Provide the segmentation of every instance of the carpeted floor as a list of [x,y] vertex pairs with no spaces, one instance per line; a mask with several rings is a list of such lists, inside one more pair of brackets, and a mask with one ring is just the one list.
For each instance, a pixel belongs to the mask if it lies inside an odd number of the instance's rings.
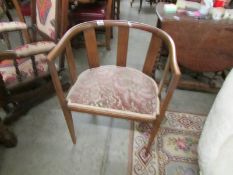
[[197,146],[201,131],[205,121],[206,117],[204,116],[197,115],[185,113],[167,112],[166,114],[166,118],[163,123],[152,147],[151,153],[146,157],[144,153],[145,153],[145,148],[148,138],[151,126],[146,123],[134,123],[133,145],[131,175],[199,175],[199,170],[197,160]]

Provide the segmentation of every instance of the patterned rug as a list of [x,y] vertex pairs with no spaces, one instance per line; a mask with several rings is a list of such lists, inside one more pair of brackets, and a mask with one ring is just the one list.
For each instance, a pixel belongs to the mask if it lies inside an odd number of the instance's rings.
[[192,114],[172,112],[167,112],[166,117],[163,122],[159,132],[152,147],[152,152],[145,157],[145,147],[147,143],[149,134],[151,127],[148,123],[141,123],[135,122],[134,124],[133,145],[131,175],[199,175],[199,170],[197,160],[197,146],[201,131],[205,121],[206,117]]

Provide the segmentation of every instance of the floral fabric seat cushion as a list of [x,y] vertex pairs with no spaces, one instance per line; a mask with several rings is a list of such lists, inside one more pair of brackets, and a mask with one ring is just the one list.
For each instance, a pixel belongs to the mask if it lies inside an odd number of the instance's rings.
[[[4,61],[0,62],[0,72],[6,85],[9,85],[17,82],[17,76],[15,68],[12,60],[8,61]],[[32,63],[31,59],[26,58],[24,59],[19,59],[17,60],[19,69],[21,73],[23,81],[29,78],[33,78],[34,74]],[[46,59],[46,55],[42,54],[37,54],[39,55],[35,55],[35,57],[36,65],[39,76],[48,73],[48,68]]]
[[148,115],[156,117],[156,114],[158,114],[159,101],[157,97],[158,89],[156,84],[154,80],[143,73],[133,68],[112,66],[108,65],[109,66],[102,66],[95,68],[89,69],[81,73],[77,80],[69,92],[67,96],[68,106],[72,107],[73,106],[83,108],[81,107],[89,106],[100,109],[119,111],[127,111],[132,113],[136,113]]

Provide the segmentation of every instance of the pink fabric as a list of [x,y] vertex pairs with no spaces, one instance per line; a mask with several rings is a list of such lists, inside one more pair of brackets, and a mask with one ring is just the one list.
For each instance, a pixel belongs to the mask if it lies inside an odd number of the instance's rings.
[[74,104],[89,105],[97,107],[119,110],[134,112],[142,114],[146,114],[155,115],[157,111],[157,86],[153,79],[149,77],[141,72],[135,69],[131,68],[120,67],[114,66],[103,66],[87,70],[81,73],[76,82],[68,94],[67,98],[68,102]]
[[15,49],[14,50],[17,56],[20,57],[25,57],[31,55],[35,55],[41,53],[45,53],[50,51],[55,47],[55,43],[54,42],[46,41],[38,41],[40,42],[29,43],[31,44],[26,44],[22,46],[18,47]]
[[[16,82],[17,80],[17,76],[14,65],[13,66],[13,61],[4,61],[0,62],[0,74],[1,74],[6,85],[9,85]],[[23,80],[30,78],[32,78],[34,75],[31,59],[25,58],[26,59],[21,59],[17,60],[19,69],[21,73]],[[46,55],[42,54],[40,54],[35,56],[37,70],[39,75],[42,75],[48,72],[48,68],[46,59]]]

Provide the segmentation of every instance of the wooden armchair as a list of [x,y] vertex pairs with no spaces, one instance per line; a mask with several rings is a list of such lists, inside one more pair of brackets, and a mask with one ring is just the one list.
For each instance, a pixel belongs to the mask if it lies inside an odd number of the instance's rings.
[[[168,34],[157,28],[147,25],[133,22],[113,20],[105,20],[103,21],[92,21],[79,24],[67,31],[58,44],[48,55],[48,63],[55,89],[73,142],[76,143],[75,132],[71,113],[72,111],[89,113],[108,116],[125,119],[151,122],[153,126],[147,149],[148,151],[157,132],[170,100],[178,82],[180,75],[180,71],[176,59],[175,46],[173,41]],[[118,31],[117,61],[116,66],[110,65],[100,66],[100,59],[97,50],[96,38],[95,33],[95,29],[100,27],[116,27]],[[138,70],[126,66],[128,48],[129,32],[136,29],[140,32],[151,33],[151,38],[142,72]],[[83,72],[78,76],[71,47],[71,39],[81,32],[85,33],[84,34],[88,60],[90,69]],[[156,57],[160,48],[161,40],[165,43],[169,50],[169,55],[162,79],[158,87],[154,80],[150,77]],[[66,49],[66,55],[72,86],[67,96],[63,91],[55,65],[57,56],[63,52]],[[166,91],[162,91],[166,81],[168,84]]]
[[[55,44],[61,32],[61,12],[58,10],[65,1],[53,0],[43,0],[45,1],[32,0],[32,19],[32,29],[33,36],[28,35],[28,26],[22,22],[0,22],[0,34],[4,39],[8,50],[0,50],[0,106],[5,110],[8,117],[6,118],[5,122],[8,122],[25,112],[35,104],[49,96],[53,90],[51,80],[48,71],[48,67],[46,61],[46,54],[57,44]],[[13,40],[11,33],[19,32],[20,36],[19,40],[21,42],[20,46],[12,48],[12,43],[15,43],[15,37]],[[23,20],[23,16],[21,13],[18,0],[13,0],[16,9],[20,19]]]

